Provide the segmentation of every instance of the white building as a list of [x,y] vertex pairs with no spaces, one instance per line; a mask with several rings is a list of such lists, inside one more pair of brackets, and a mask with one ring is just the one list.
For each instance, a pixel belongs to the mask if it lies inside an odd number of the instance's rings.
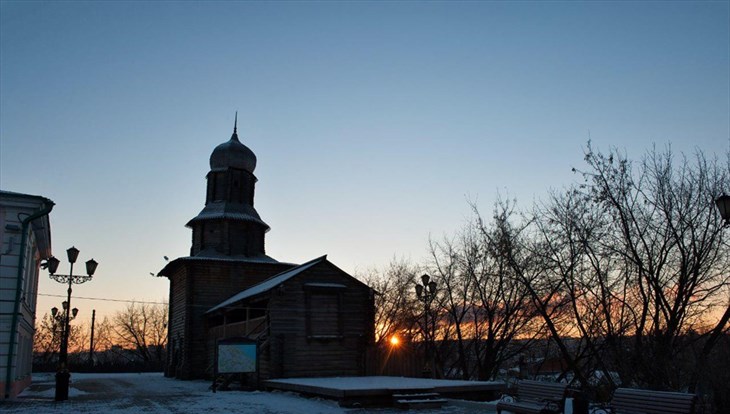
[[51,239],[49,214],[54,205],[52,201],[44,197],[4,191],[0,191],[0,399],[13,398],[31,383],[32,353],[39,273],[41,261],[51,256]]

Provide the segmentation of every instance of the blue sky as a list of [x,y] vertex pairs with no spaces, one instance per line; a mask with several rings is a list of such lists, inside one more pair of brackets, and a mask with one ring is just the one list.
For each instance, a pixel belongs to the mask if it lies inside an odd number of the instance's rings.
[[[653,145],[690,153],[697,149],[720,156],[730,148],[730,5],[726,2],[54,2],[2,2],[0,7],[0,188],[45,196],[58,203],[51,216],[54,252],[61,258],[72,244],[81,250],[80,258],[100,261],[97,279],[74,290],[77,296],[158,301],[167,297],[167,280],[149,277],[164,265],[162,256],[176,257],[188,254],[192,233],[183,225],[203,208],[208,158],[214,147],[230,138],[235,110],[239,112],[239,137],[258,155],[256,208],[272,229],[267,236],[267,252],[278,260],[301,263],[325,253],[344,270],[357,273],[403,256],[420,262],[426,255],[427,240],[456,231],[470,214],[467,199],[475,199],[487,215],[497,195],[516,197],[523,208],[574,181],[570,167],[580,167],[588,137],[600,149],[616,146],[636,160]],[[63,294],[64,288],[42,276],[40,293]],[[79,307],[112,311],[116,305],[84,300]],[[41,297],[41,313],[62,299]]]

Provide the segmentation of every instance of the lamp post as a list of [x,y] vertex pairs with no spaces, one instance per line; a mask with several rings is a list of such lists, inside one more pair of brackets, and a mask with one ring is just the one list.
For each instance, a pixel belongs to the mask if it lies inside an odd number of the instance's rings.
[[[429,317],[431,304],[436,295],[437,283],[431,280],[428,274],[421,275],[421,284],[417,283],[415,287],[418,299],[424,303],[424,337],[426,344],[425,353],[426,365],[424,366],[423,377],[432,377],[435,370],[435,365],[432,353],[434,345],[433,330],[429,323]],[[435,326],[435,321],[432,316],[431,325]]]
[[[53,333],[55,339],[57,332],[59,332],[62,339],[65,331],[65,323],[68,311],[68,302],[63,300],[62,304],[62,308],[60,314],[58,308],[54,306],[51,310],[51,314],[53,319]],[[69,317],[70,320],[74,320],[78,313],[78,308],[73,308]]]
[[73,275],[73,270],[74,264],[78,258],[79,250],[74,247],[67,249],[67,255],[70,266],[70,271],[68,275],[56,274],[60,260],[52,256],[47,260],[46,265],[52,279],[59,283],[68,284],[67,295],[67,299],[64,303],[64,312],[62,321],[63,326],[59,358],[59,363],[56,376],[55,401],[63,401],[68,399],[68,395],[70,378],[70,373],[68,367],[68,345],[71,315],[75,317],[78,311],[75,307],[71,312],[68,311],[71,305],[72,284],[81,284],[91,280],[98,264],[95,260],[91,259],[86,262],[86,276],[80,275]]
[[721,217],[725,222],[725,226],[730,226],[730,196],[723,194],[716,199],[715,202],[721,216]]

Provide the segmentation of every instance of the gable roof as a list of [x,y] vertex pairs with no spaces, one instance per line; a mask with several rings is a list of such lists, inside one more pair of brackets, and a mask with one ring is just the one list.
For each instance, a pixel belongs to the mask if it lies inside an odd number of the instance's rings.
[[210,313],[214,311],[225,307],[242,300],[268,291],[278,286],[297,275],[318,264],[326,261],[327,255],[324,255],[320,257],[276,275],[233,296],[210,309],[205,313]]

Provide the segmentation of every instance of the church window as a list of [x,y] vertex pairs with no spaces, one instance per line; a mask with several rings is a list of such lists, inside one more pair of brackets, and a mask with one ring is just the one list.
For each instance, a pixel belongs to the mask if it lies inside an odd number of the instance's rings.
[[306,314],[306,323],[307,337],[310,339],[335,339],[342,338],[343,334],[343,328],[341,311],[342,305],[341,288],[338,286],[318,287],[313,285],[305,286]]
[[226,196],[226,190],[225,173],[215,173],[215,187],[214,192],[215,190],[214,200],[216,201],[225,200]]

